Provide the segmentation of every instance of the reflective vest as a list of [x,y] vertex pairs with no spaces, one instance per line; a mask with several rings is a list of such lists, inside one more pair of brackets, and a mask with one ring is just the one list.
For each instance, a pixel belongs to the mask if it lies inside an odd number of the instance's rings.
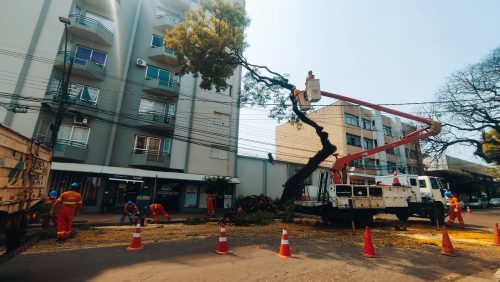
[[70,190],[63,193],[61,195],[54,203],[54,207],[56,207],[60,205],[62,209],[66,210],[79,211],[82,205],[82,201],[80,193],[73,191]]

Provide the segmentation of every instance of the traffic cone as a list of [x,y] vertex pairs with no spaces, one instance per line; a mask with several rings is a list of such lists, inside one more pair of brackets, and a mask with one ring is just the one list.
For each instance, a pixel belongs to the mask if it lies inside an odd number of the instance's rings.
[[282,235],[279,253],[277,255],[282,258],[287,258],[292,257],[291,250],[288,239],[288,235],[287,228],[285,227],[283,227]]
[[500,236],[499,232],[498,223],[495,223],[494,229],[494,233],[493,244],[495,246],[500,246]]
[[471,211],[469,206],[468,205],[466,210],[467,214],[471,214]]
[[395,170],[393,173],[393,186],[400,186],[401,184],[398,178],[397,173]]
[[365,228],[364,243],[364,247],[362,255],[369,258],[374,258],[376,257],[374,247],[372,241],[371,233],[369,228],[367,225]]
[[447,231],[447,228],[443,226],[442,229],[442,249],[441,254],[443,255],[452,256],[456,256],[456,254],[454,250]]
[[226,233],[225,226],[224,224],[221,224],[220,233],[218,240],[217,249],[215,252],[219,254],[227,254],[231,253],[228,248]]
[[141,242],[141,225],[140,220],[138,220],[135,231],[134,232],[130,243],[127,249],[128,250],[142,250],[143,248],[143,246]]

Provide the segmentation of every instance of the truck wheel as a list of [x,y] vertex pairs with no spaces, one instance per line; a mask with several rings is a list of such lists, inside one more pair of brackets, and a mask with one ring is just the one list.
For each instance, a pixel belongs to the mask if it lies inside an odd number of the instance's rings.
[[6,232],[7,239],[6,242],[6,251],[9,252],[21,247],[22,243],[23,242],[27,232],[26,230],[27,224],[27,220],[26,216],[23,215],[21,221],[20,225],[19,223],[19,228]]
[[430,213],[429,218],[432,223],[434,223],[436,222],[436,218],[434,213],[436,213],[438,222],[441,225],[443,225],[445,221],[445,214],[444,207],[440,204],[435,204],[434,210],[431,210]]
[[401,221],[407,221],[410,216],[410,215],[407,209],[400,209],[402,210],[398,210],[396,213],[397,218]]

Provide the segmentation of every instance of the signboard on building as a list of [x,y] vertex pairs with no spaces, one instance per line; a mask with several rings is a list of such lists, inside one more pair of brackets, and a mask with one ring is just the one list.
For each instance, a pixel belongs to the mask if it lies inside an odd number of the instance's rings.
[[187,187],[185,190],[185,202],[184,206],[187,208],[195,208],[197,205],[197,197],[198,189],[195,187]]

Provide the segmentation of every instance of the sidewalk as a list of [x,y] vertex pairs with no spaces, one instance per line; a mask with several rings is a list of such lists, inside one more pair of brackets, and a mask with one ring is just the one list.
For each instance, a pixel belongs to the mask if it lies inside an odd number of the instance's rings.
[[[73,220],[75,225],[98,226],[115,225],[119,225],[120,219],[122,215],[121,213],[88,213],[84,214],[81,214]],[[159,218],[158,223],[164,224],[173,223],[180,223],[184,222],[189,218],[206,218],[206,215],[203,213],[189,213],[173,212],[169,214],[172,220],[168,221],[162,217]],[[124,222],[128,222],[128,218],[126,218]]]

